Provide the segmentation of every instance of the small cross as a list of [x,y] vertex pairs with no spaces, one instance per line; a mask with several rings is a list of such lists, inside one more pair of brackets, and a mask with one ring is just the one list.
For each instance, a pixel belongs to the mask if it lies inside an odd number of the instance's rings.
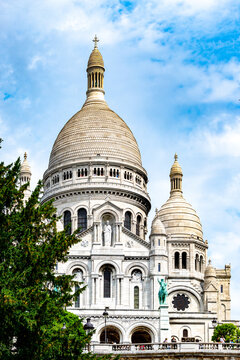
[[97,44],[99,41],[99,39],[98,39],[96,34],[93,40],[92,40],[95,44],[94,43],[94,48],[97,48]]

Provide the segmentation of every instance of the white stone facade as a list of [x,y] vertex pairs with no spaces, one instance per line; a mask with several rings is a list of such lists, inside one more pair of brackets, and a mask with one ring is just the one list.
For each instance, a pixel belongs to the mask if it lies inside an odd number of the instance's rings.
[[48,168],[44,175],[44,193],[42,201],[54,198],[58,214],[63,216],[59,226],[60,231],[69,223],[68,231],[74,231],[80,227],[79,243],[71,248],[66,264],[58,264],[57,273],[75,274],[77,280],[88,286],[69,310],[81,317],[90,317],[96,331],[93,337],[94,342],[103,341],[105,325],[103,310],[108,306],[107,331],[108,341],[117,342],[157,342],[161,340],[159,328],[160,324],[158,292],[159,288],[158,279],[166,279],[168,286],[168,308],[171,335],[180,341],[184,337],[206,342],[210,341],[213,329],[212,320],[216,318],[220,321],[230,319],[230,269],[228,265],[224,270],[216,270],[209,264],[206,268],[207,258],[207,242],[203,240],[201,223],[194,209],[185,200],[182,195],[182,171],[176,157],[170,173],[171,191],[169,200],[158,210],[152,224],[151,235],[147,238],[147,217],[151,206],[147,188],[148,179],[146,170],[142,166],[140,153],[136,140],[124,121],[109,108],[104,99],[103,81],[104,69],[103,59],[96,46],[88,61],[88,84],[87,99],[81,110],[69,120],[58,136],[53,147]]

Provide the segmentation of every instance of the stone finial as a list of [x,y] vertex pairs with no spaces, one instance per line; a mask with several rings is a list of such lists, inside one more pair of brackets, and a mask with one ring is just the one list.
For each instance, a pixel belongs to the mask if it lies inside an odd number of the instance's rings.
[[178,156],[176,152],[174,156],[175,161],[179,160],[178,159]]
[[158,208],[156,208],[155,211],[156,215],[158,212]]
[[96,34],[93,40],[92,40],[94,43],[94,49],[98,48],[97,43],[99,42],[99,38],[98,40],[97,36]]
[[24,156],[25,161],[27,158],[27,153],[25,151]]

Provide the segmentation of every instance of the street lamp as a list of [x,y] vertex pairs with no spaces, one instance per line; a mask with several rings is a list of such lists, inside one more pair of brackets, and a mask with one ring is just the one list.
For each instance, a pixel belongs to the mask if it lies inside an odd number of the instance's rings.
[[[94,327],[92,323],[90,322],[91,318],[87,318],[87,323],[83,326],[85,327],[83,327],[87,334],[88,334],[95,329],[94,328]],[[90,352],[90,341],[88,344],[88,352]]]
[[103,315],[105,319],[105,343],[107,343],[107,330],[106,323],[108,315],[107,309],[108,311],[109,309],[109,307],[105,307],[105,309],[103,313]]
[[66,328],[66,323],[64,323],[61,329],[62,340],[61,349],[62,357],[63,359],[64,349],[64,343],[65,343],[64,339],[64,335]]
[[215,328],[217,324],[217,318],[213,318],[212,323],[213,328]]

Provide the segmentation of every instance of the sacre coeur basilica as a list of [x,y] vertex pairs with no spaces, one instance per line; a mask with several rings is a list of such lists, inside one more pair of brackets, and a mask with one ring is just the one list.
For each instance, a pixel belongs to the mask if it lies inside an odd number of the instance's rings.
[[[210,342],[213,331],[213,322],[223,323],[229,322],[231,309],[230,286],[231,269],[229,264],[221,269],[214,268],[207,256],[208,243],[204,239],[200,220],[196,212],[183,196],[182,185],[183,173],[176,154],[170,172],[170,197],[157,211],[151,225],[150,237],[147,237],[147,218],[152,204],[147,190],[148,175],[142,164],[140,151],[136,139],[124,120],[108,107],[104,95],[104,63],[95,38],[95,45],[90,55],[87,66],[87,97],[82,107],[65,125],[58,135],[52,148],[48,167],[43,176],[44,188],[42,203],[54,198],[54,204],[62,220],[58,223],[59,231],[67,227],[67,231],[72,232],[79,228],[79,242],[70,248],[67,263],[57,263],[56,274],[75,274],[75,279],[87,286],[68,310],[82,318],[90,318],[95,330],[91,341],[97,344],[107,341],[111,343],[151,343],[162,342],[166,339],[180,341],[191,338],[193,341]],[[30,181],[31,172],[26,154],[22,164],[20,179],[22,183]],[[167,284],[167,294],[165,306],[159,303],[159,292],[161,280]],[[25,194],[26,200],[30,195],[30,187]]]

